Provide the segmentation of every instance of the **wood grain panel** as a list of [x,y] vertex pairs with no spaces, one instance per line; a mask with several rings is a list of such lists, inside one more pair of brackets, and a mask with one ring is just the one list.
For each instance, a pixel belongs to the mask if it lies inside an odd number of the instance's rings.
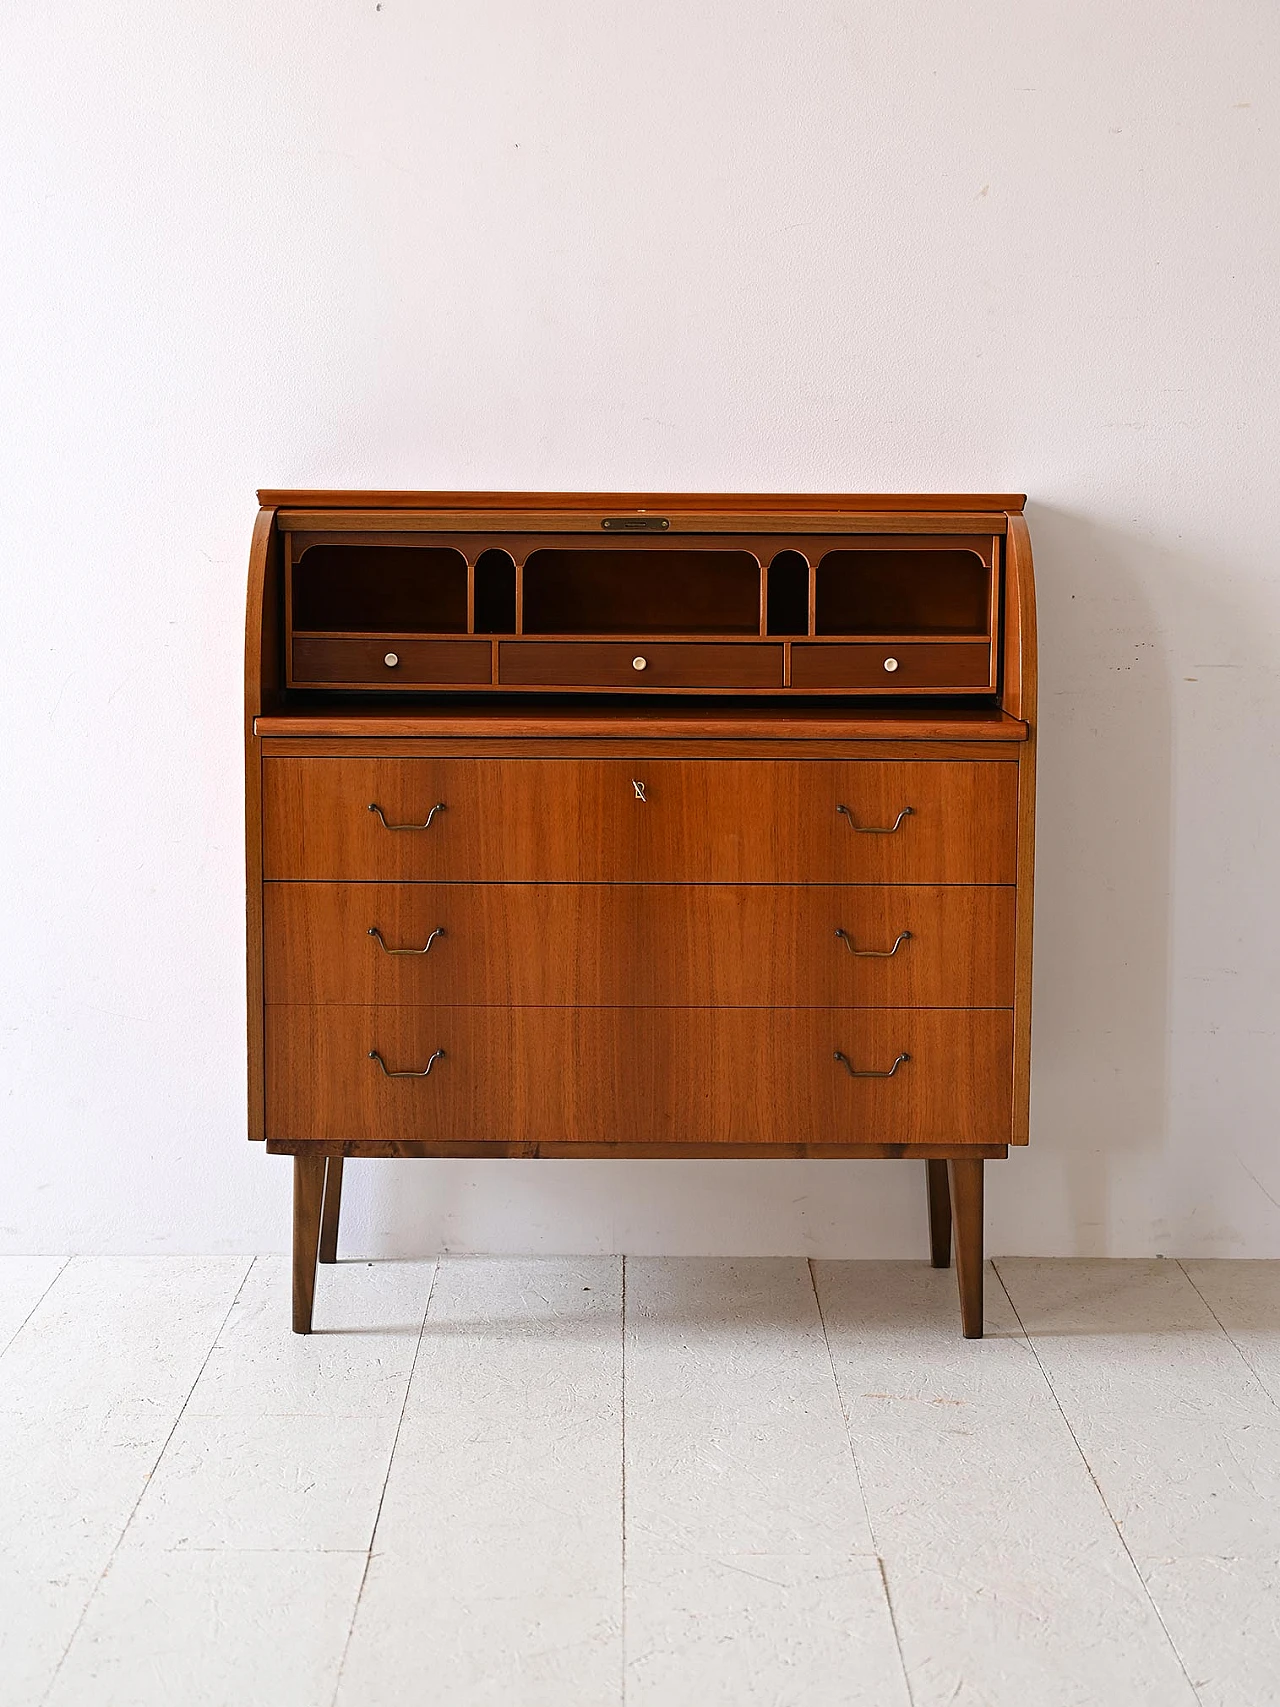
[[[320,742],[370,740],[504,740],[509,743],[545,740],[644,743],[663,740],[705,745],[724,742],[794,742],[905,743],[908,747],[921,744],[1013,743],[1027,740],[1027,725],[992,706],[975,704],[965,710],[894,707],[863,701],[851,712],[835,705],[812,707],[779,701],[745,707],[700,701],[696,711],[657,700],[621,709],[621,702],[549,706],[532,698],[516,707],[496,702],[480,706],[460,702],[445,711],[425,701],[415,706],[360,705],[359,709],[316,707],[303,713],[257,717],[256,733],[265,740],[304,739]],[[731,750],[706,756],[735,756]]]
[[[268,759],[263,762],[265,875],[280,880],[598,881],[816,883],[1009,883],[1015,878],[1017,765],[998,763],[726,761],[668,761]],[[439,803],[429,829],[389,830],[370,808],[375,803],[392,824],[424,825]]]
[[1008,1007],[1013,1003],[1014,890],[1009,887],[860,887],[588,884],[268,884],[266,887],[267,999],[271,1003],[538,1006]]
[[[267,1009],[268,1136],[278,1141],[445,1141],[744,1144],[841,1142],[1007,1144],[1011,1125],[1012,1016],[1008,1012],[931,1010],[619,1009],[279,1006]],[[857,1068],[884,1072],[901,1053],[910,1057],[891,1078],[851,1078],[834,1055],[838,1050]],[[387,1078],[369,1054],[376,1049],[393,1070],[421,1070],[436,1051],[443,1051],[427,1078]]]
[[795,740],[782,747],[778,741],[761,738],[725,740],[720,738],[642,739],[526,737],[489,738],[462,736],[453,740],[422,736],[340,737],[319,734],[309,737],[288,736],[260,738],[263,757],[350,758],[554,758],[635,760],[704,758],[714,760],[787,757],[799,760],[828,759],[838,760],[1015,761],[1021,749],[1016,735],[996,748],[980,740]]
[[636,1144],[597,1144],[549,1142],[519,1143],[444,1140],[360,1141],[322,1141],[304,1138],[268,1140],[265,1153],[288,1155],[318,1153],[328,1157],[426,1158],[599,1159],[909,1159],[920,1160],[971,1157],[1002,1160],[1008,1156],[1008,1145],[867,1143],[805,1144],[771,1142],[767,1144],[650,1143]]

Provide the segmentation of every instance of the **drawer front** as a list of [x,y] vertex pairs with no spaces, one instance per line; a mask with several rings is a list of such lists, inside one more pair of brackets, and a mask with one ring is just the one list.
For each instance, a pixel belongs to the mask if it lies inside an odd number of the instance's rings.
[[[266,1011],[267,1137],[277,1140],[627,1144],[662,1143],[874,1143],[1005,1144],[1011,1137],[1012,1016],[1006,1012],[865,1010],[850,1012],[770,1010],[274,1006]],[[369,1052],[376,1051],[391,1072],[427,1075],[389,1078]]]
[[275,880],[447,880],[468,882],[909,883],[1008,884],[1015,880],[1017,762],[873,761],[271,758],[264,761],[264,870]]
[[941,692],[989,692],[994,690],[992,646],[986,641],[962,643],[938,642],[899,642],[876,644],[792,644],[791,686],[797,690],[842,688],[886,692],[932,691]]
[[1013,1004],[1014,889],[1003,887],[564,884],[306,883],[265,887],[266,998],[269,1003],[542,1006],[1007,1007]]
[[499,644],[499,681],[505,685],[618,687],[633,690],[658,687],[705,687],[782,688],[784,679],[782,645],[761,644],[677,643],[643,640],[618,642],[562,642],[510,641]]
[[472,683],[485,685],[491,681],[492,647],[484,640],[420,640],[389,636],[354,639],[319,637],[295,637],[292,647],[293,684],[376,685],[393,689],[419,685]]

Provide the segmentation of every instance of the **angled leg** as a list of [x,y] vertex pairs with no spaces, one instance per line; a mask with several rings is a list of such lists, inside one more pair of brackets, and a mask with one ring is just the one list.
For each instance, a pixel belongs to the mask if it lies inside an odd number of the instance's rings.
[[983,1265],[984,1161],[980,1158],[949,1161],[948,1165],[963,1336],[972,1340],[983,1336]]
[[337,1259],[337,1242],[342,1188],[343,1160],[342,1156],[329,1156],[326,1162],[323,1207],[320,1232],[318,1260],[322,1263],[335,1263]]
[[294,1333],[310,1334],[311,1328],[325,1171],[325,1158],[320,1155],[297,1155],[294,1159],[292,1298],[292,1324]]
[[946,1160],[928,1159],[926,1163],[931,1260],[933,1268],[944,1269],[951,1265],[951,1207]]

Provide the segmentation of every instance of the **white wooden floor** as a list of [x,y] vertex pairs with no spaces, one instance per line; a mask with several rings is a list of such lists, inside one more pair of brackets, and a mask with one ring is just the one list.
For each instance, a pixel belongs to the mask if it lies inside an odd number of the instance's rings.
[[835,1707],[1251,1707],[1280,1702],[1280,1263],[1000,1261],[988,1275],[988,1338],[959,1339],[953,1275],[910,1263],[450,1259],[321,1269],[314,1337],[289,1334],[286,1267],[280,1259],[0,1260],[0,1693],[4,1706],[399,1707],[403,1703],[632,1707]]

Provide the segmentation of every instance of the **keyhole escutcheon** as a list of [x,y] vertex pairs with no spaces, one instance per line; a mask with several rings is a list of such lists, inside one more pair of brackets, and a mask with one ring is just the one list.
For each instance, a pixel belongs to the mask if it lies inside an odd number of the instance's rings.
[[645,782],[632,778],[632,784],[636,799],[640,801],[646,801]]

